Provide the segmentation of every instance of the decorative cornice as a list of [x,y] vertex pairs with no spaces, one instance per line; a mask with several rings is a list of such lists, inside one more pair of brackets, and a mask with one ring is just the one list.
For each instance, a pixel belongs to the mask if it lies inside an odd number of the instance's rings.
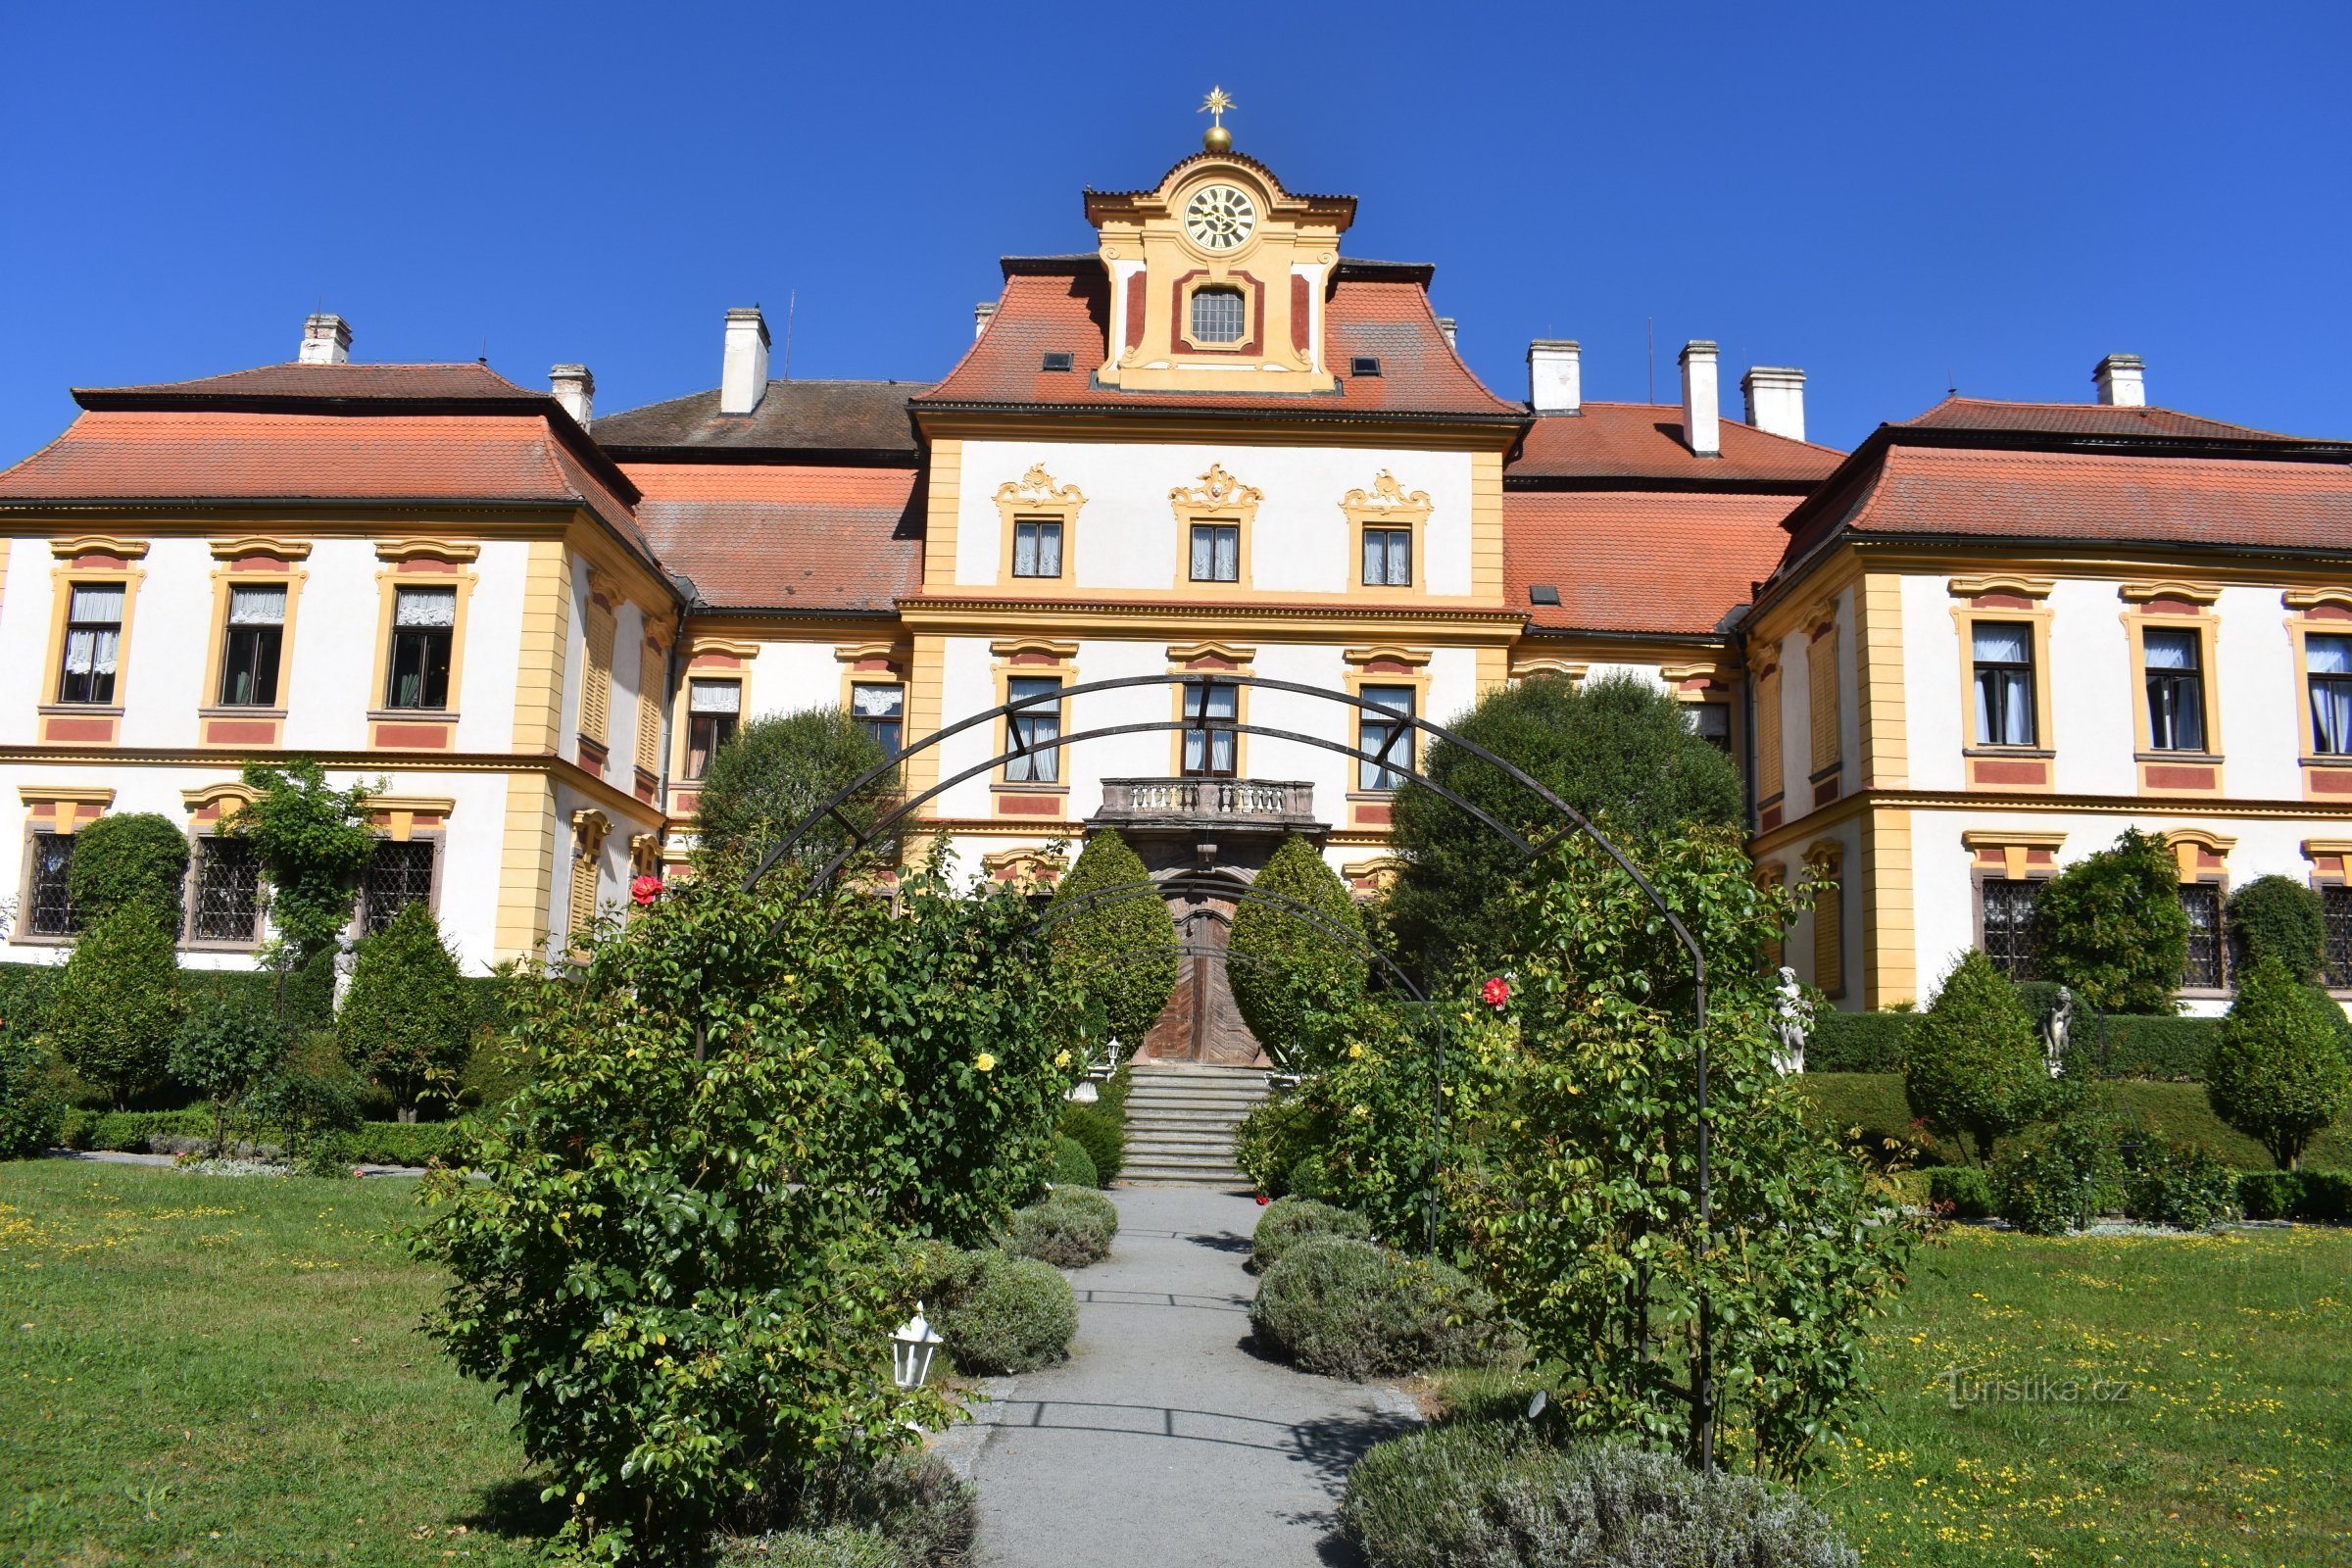
[[210,552],[217,560],[233,561],[256,555],[288,561],[306,560],[313,551],[313,542],[308,540],[291,540],[263,536],[245,536],[231,539],[216,539],[210,543]]
[[427,538],[402,540],[382,540],[375,545],[375,553],[379,560],[397,562],[420,559],[435,560],[451,563],[471,563],[479,558],[480,544],[469,541],[455,541]]
[[72,560],[84,555],[104,555],[125,560],[143,559],[148,553],[151,542],[144,540],[127,540],[110,536],[94,535],[60,537],[50,542],[53,557],[60,560]]
[[2128,603],[2142,604],[2157,600],[2177,600],[2208,607],[2218,600],[2222,591],[2220,585],[2168,579],[2159,581],[2126,582],[2119,589],[2119,596]]

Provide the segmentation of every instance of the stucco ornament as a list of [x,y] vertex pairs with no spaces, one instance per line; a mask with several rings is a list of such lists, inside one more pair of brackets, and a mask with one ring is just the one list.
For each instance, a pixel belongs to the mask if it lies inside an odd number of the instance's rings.
[[1779,1001],[1776,1006],[1775,1029],[1780,1041],[1780,1049],[1774,1053],[1774,1069],[1784,1075],[1802,1073],[1804,1069],[1804,1052],[1813,1020],[1813,1005],[1804,998],[1801,986],[1792,968],[1784,964],[1778,971]]
[[2050,1078],[2057,1079],[2064,1075],[2064,1059],[2067,1052],[2076,1000],[2070,987],[2062,984],[2058,988],[2057,1003],[2043,1022],[2045,1064]]

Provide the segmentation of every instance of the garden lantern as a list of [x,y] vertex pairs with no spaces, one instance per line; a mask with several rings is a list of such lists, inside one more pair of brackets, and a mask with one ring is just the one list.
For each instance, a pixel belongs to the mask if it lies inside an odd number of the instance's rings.
[[894,1334],[894,1379],[898,1387],[905,1390],[913,1390],[924,1386],[937,1347],[944,1342],[928,1323],[918,1299],[916,1314]]

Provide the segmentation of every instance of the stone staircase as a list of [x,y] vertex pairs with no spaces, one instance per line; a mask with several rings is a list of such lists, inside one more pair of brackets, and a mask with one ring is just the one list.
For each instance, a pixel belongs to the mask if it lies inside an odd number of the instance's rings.
[[1179,1063],[1134,1063],[1126,1108],[1127,1151],[1119,1185],[1212,1187],[1227,1190],[1249,1188],[1250,1183],[1233,1162],[1233,1132],[1239,1121],[1269,1093],[1267,1074],[1261,1070]]

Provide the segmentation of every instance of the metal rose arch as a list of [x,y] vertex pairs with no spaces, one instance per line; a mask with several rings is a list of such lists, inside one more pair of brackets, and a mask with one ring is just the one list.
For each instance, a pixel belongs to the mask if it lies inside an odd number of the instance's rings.
[[[1257,675],[1219,671],[1212,674],[1167,673],[1103,679],[1039,692],[969,715],[906,746],[898,757],[865,772],[813,810],[764,854],[744,878],[747,893],[822,823],[830,821],[848,834],[850,843],[810,875],[794,902],[842,893],[837,877],[854,856],[886,837],[918,808],[956,786],[1015,760],[1113,736],[1160,732],[1263,736],[1336,753],[1414,780],[1457,808],[1532,860],[1572,831],[1586,835],[1642,890],[1690,957],[1694,981],[1695,1151],[1698,1214],[1703,1233],[1712,1234],[1705,956],[1696,939],[1642,870],[1587,817],[1518,766],[1441,724],[1344,692]],[[1388,728],[1375,752],[1322,736],[1211,715],[1207,700],[1184,703],[1185,717],[1141,720],[1024,740],[1020,724],[1004,724],[1006,749],[896,802],[872,823],[860,828],[841,808],[898,772],[906,760],[966,732],[1032,710],[1054,709],[1076,698],[1133,689],[1182,690],[1212,685],[1282,692],[1376,714]],[[1410,762],[1393,757],[1399,740],[1414,732],[1450,745],[1490,765],[1536,797],[1559,824],[1534,841],[1415,765],[1425,751],[1414,746]],[[1713,1469],[1717,1398],[1713,1373],[1711,1301],[1700,1288],[1696,1351],[1690,1385],[1677,1390],[1692,1406],[1690,1456],[1700,1470]],[[1389,957],[1289,900],[1221,877],[1213,879],[1218,897],[1280,907],[1341,940],[1425,1004],[1425,993]],[[1057,912],[1048,909],[1031,928],[1039,931],[1083,909],[1189,889],[1202,872],[1098,890]],[[1187,953],[1180,942],[1106,956],[1097,967]],[[1438,1044],[1442,1083],[1443,1028]]]

